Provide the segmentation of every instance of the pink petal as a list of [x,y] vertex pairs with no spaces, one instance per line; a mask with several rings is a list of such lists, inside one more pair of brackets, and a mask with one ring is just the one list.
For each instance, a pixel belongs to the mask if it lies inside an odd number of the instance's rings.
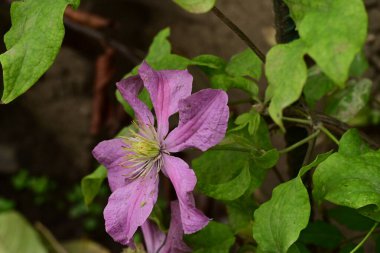
[[167,155],[163,155],[164,160],[163,171],[170,179],[175,189],[179,202],[180,207],[181,219],[182,224],[185,234],[189,234],[198,231],[208,224],[209,220],[202,212],[195,207],[195,203],[194,198],[192,192],[196,184],[197,180],[195,174],[192,169],[190,169],[186,162],[179,158]]
[[180,206],[178,201],[172,201],[171,204],[171,219],[169,231],[167,237],[165,244],[160,252],[161,253],[184,253],[193,251],[183,242],[183,230],[181,222],[180,210]]
[[143,234],[146,247],[147,251],[147,253],[157,253],[162,248],[165,241],[165,233],[160,230],[159,229],[157,225],[152,222],[148,219],[141,227]]
[[171,70],[155,71],[144,61],[139,68],[139,74],[144,83],[145,86],[150,94],[157,120],[157,126],[159,135],[161,139],[165,137],[169,129],[169,122],[168,120],[170,116],[178,111],[178,102],[182,99],[190,96],[192,87],[192,77],[187,70]]
[[135,113],[136,118],[139,123],[149,124],[154,125],[154,118],[151,112],[144,102],[138,99],[138,95],[143,86],[143,82],[139,76],[133,76],[122,80],[116,84],[118,89],[123,97],[133,109]]
[[125,178],[124,174],[126,173],[126,168],[120,165],[125,162],[125,158],[126,152],[122,149],[125,144],[123,140],[119,138],[115,138],[117,139],[113,139],[100,142],[93,150],[92,153],[99,163],[103,164],[108,170],[107,176],[111,190],[114,191],[119,188],[125,186]]
[[104,210],[105,225],[107,233],[116,241],[126,245],[132,242],[132,238],[138,227],[142,225],[147,219],[150,214],[157,199],[158,187],[158,175],[157,168],[153,168],[151,172],[144,177],[139,178],[118,189],[112,193]]
[[204,151],[220,142],[223,138],[226,131],[229,114],[229,110],[227,105],[228,99],[227,95],[223,90],[204,89],[179,102],[179,126],[170,132],[165,141],[166,149],[170,152],[178,152],[190,147],[194,147]]

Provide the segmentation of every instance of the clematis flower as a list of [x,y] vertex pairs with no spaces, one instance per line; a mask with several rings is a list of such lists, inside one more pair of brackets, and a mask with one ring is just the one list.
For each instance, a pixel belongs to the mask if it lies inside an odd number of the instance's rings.
[[148,220],[141,226],[145,242],[147,253],[184,253],[191,252],[191,249],[184,243],[182,239],[183,235],[183,230],[181,222],[180,212],[179,205],[178,201],[171,201],[171,220],[169,229],[167,237],[164,232],[160,231],[157,225]]
[[[192,193],[197,181],[195,174],[189,167],[186,162],[171,154],[189,148],[197,148],[204,151],[220,142],[225,135],[229,113],[227,103],[228,97],[223,90],[205,89],[191,95],[192,85],[192,76],[186,71],[172,70],[154,71],[145,61],[139,69],[139,74],[120,81],[117,85],[118,90],[135,112],[137,130],[132,132],[127,136],[101,142],[93,150],[94,157],[108,169],[108,180],[112,192],[104,212],[106,231],[117,241],[123,244],[129,244],[138,227],[142,226],[150,214],[157,199],[159,178],[159,171],[169,178],[175,189],[179,203],[181,222],[185,234],[193,233],[205,227],[209,220],[201,211],[196,208]],[[156,119],[156,123],[152,113],[144,103],[137,97],[139,92],[144,86],[149,93],[153,104]],[[179,112],[179,125],[169,133],[169,116]]]

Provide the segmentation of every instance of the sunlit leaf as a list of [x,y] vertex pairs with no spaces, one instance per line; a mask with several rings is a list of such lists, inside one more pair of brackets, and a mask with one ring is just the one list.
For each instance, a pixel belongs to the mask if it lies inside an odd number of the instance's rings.
[[13,1],[11,8],[12,27],[6,34],[4,39],[7,51],[0,55],[0,60],[3,70],[4,89],[1,101],[7,104],[29,89],[48,69],[52,64],[61,46],[64,35],[64,28],[62,19],[66,6],[70,4],[76,7],[79,5],[79,0],[27,0],[23,1]]
[[355,116],[362,109],[366,106],[369,100],[371,90],[372,86],[372,82],[368,79],[363,79],[361,80],[352,80],[348,83],[346,88],[337,92],[330,98],[329,102],[326,107],[326,113],[344,122],[347,122]]
[[110,251],[99,244],[93,241],[86,239],[80,239],[78,240],[74,240],[63,243],[63,246],[68,252],[73,253],[110,253]]
[[250,49],[246,49],[240,53],[233,56],[230,60],[226,68],[226,72],[230,74],[230,75],[239,76],[248,76],[258,80],[261,76],[262,69],[262,62],[254,52]]
[[272,99],[269,108],[269,114],[276,123],[283,128],[282,121],[282,110],[296,101],[300,97],[307,78],[307,70],[306,65],[303,59],[305,52],[305,45],[300,39],[287,44],[278,45],[272,48],[267,55],[266,72],[269,84],[269,86],[266,92],[266,100]]
[[204,13],[209,11],[215,5],[216,1],[217,0],[172,0],[184,9],[190,12],[195,13]]
[[356,54],[360,52],[366,39],[367,29],[367,16],[364,4],[362,0],[352,0],[348,5],[346,0],[326,0],[310,1],[284,0],[289,7],[292,16],[297,25],[297,29],[301,38],[307,46],[307,53],[315,60],[322,70],[328,76],[337,84],[343,86],[349,75],[349,70],[352,62]]
[[380,222],[380,191],[378,185],[380,181],[380,152],[370,150],[364,145],[358,145],[358,132],[354,130],[350,130],[344,134],[340,142],[338,153],[334,153],[318,166],[313,176],[314,189],[313,194],[316,200],[326,200],[335,204],[356,209],[363,215]]
[[260,206],[254,213],[253,236],[257,242],[260,250],[260,252],[275,253],[286,253],[294,242],[298,239],[301,230],[307,226],[310,214],[310,209],[309,197],[306,189],[299,176],[289,181],[281,184],[273,190],[271,199]]
[[48,252],[44,245],[42,244],[38,234],[30,224],[18,213],[14,211],[9,211],[7,212],[0,213],[0,253],[46,253]]

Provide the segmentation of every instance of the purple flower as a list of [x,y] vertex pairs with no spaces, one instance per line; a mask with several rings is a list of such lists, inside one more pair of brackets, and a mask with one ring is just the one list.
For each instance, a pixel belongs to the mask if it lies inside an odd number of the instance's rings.
[[[217,144],[225,135],[229,113],[227,103],[228,97],[223,90],[205,89],[191,95],[192,83],[192,76],[186,71],[172,70],[154,71],[149,65],[143,62],[139,70],[139,75],[127,78],[117,83],[118,90],[133,109],[137,120],[137,131],[133,131],[127,136],[101,142],[93,150],[94,157],[108,169],[108,180],[112,193],[104,212],[106,230],[115,240],[123,244],[129,244],[137,228],[143,225],[150,214],[157,199],[159,177],[158,172],[162,171],[171,181],[176,191],[179,203],[181,223],[185,234],[193,233],[205,227],[209,220],[201,211],[196,208],[192,192],[197,182],[195,174],[182,159],[172,156],[171,153],[179,152],[187,148],[197,148],[204,151]],[[154,116],[148,108],[137,96],[139,92],[143,87],[147,88],[152,101],[156,117],[156,126],[154,122]],[[179,125],[169,133],[169,117],[179,111]]]
[[171,220],[169,229],[167,237],[162,231],[159,230],[156,224],[155,224],[148,219],[145,223],[141,226],[144,237],[147,253],[184,253],[191,252],[191,249],[184,243],[182,239],[184,231],[182,227],[180,214],[179,203],[178,201],[172,201],[171,204]]

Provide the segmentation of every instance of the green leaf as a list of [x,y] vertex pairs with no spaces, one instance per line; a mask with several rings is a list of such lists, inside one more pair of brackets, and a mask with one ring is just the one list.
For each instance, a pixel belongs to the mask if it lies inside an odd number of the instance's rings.
[[203,229],[196,233],[189,235],[185,235],[185,239],[186,243],[192,247],[194,253],[228,253],[230,248],[235,243],[235,238],[232,232],[228,226],[224,224],[218,223],[211,220],[208,225]]
[[372,86],[372,81],[368,79],[363,79],[361,80],[353,80],[349,81],[346,88],[335,93],[331,98],[325,109],[326,113],[344,122],[348,122],[350,120],[359,113],[360,110],[364,108],[367,104],[369,100]]
[[363,75],[368,68],[369,66],[364,50],[361,50],[355,57],[350,67],[350,76],[357,77],[359,77]]
[[253,110],[249,111],[251,112],[245,113],[244,113],[238,116],[235,121],[235,124],[238,125],[237,127],[232,130],[239,130],[247,126],[248,126],[248,133],[251,135],[255,135],[260,125],[261,116],[260,115],[257,111]]
[[299,34],[301,38],[307,46],[307,53],[315,60],[322,70],[328,76],[337,84],[343,86],[348,77],[350,66],[356,54],[361,50],[366,39],[367,25],[368,22],[365,8],[362,0],[352,0],[348,5],[346,0],[328,0],[310,1],[284,0],[291,12],[292,17],[296,23]]
[[[171,45],[168,39],[170,35],[170,28],[164,28],[154,37],[147,54],[144,60],[149,64],[156,70],[173,69],[185,69],[188,65],[192,63],[192,61],[184,57],[177,55],[171,53]],[[140,65],[139,65],[134,68],[127,74],[124,76],[126,77],[138,74],[138,69]]]
[[210,74],[216,71],[216,70],[219,71],[223,72],[225,67],[227,63],[223,58],[213,55],[200,55],[198,56],[193,58],[192,60],[192,64],[199,66],[206,74]]
[[318,100],[319,100],[325,95],[332,90],[335,86],[334,82],[330,79],[322,72],[318,66],[314,66],[308,70],[308,78],[304,87],[303,92],[305,99],[307,103],[310,107],[315,107],[316,104]]
[[329,152],[321,154],[318,154],[314,161],[309,164],[302,167],[299,172],[299,176],[301,176],[301,177],[307,172],[311,169],[317,166],[328,158],[332,153],[332,151]]
[[269,133],[265,121],[262,120],[255,136],[250,136],[246,129],[229,132],[223,141],[217,146],[212,149],[205,152],[198,158],[193,160],[192,165],[198,179],[197,186],[200,191],[207,195],[217,199],[226,200],[231,200],[236,199],[243,195],[248,189],[252,190],[260,186],[264,179],[268,168],[271,168],[277,161],[279,156],[277,150],[273,149],[270,140]]
[[74,240],[63,243],[63,247],[68,251],[66,252],[75,253],[110,253],[110,251],[99,244],[93,241],[86,239],[77,239],[79,240]]
[[6,212],[0,213],[0,253],[48,253],[47,249],[43,245],[37,233],[29,223],[18,213],[14,211],[10,211]]
[[170,35],[170,28],[164,28],[154,37],[152,42],[149,48],[148,53],[145,59],[151,64],[153,62],[158,62],[168,55],[172,54],[171,53],[171,45],[169,41],[168,42],[168,38]]
[[127,248],[122,251],[122,253],[146,253],[146,252],[142,243],[141,242],[139,243],[134,242],[136,247],[135,249],[134,249],[130,247]]
[[[239,152],[222,150],[211,150],[204,153],[198,158],[193,161],[192,166],[198,178],[197,186],[200,191],[208,196],[222,200],[231,200],[236,199],[243,195],[250,185],[251,180],[247,153],[243,152]],[[235,157],[232,161],[231,157]]]
[[226,68],[226,72],[231,75],[236,76],[248,76],[253,78],[257,80],[260,79],[261,75],[262,62],[261,61],[258,57],[252,50],[248,48],[242,52],[233,56],[228,64]]
[[354,230],[365,231],[369,231],[372,227],[374,222],[370,219],[361,215],[355,210],[354,209],[340,206],[336,207],[328,210],[328,215],[339,223],[346,226],[348,228]]
[[29,89],[48,69],[52,64],[61,46],[64,35],[64,28],[62,20],[65,8],[69,3],[77,8],[79,0],[72,1],[68,0],[26,0],[24,1],[14,1],[11,6],[11,13],[12,27],[6,34],[4,39],[7,51],[0,55],[0,61],[2,65],[3,71],[4,88],[1,100],[4,103],[9,103]]
[[279,158],[279,153],[277,149],[273,148],[274,149],[266,150],[260,150],[252,151],[251,154],[251,161],[254,166],[263,169],[267,169],[271,168],[276,165]]
[[344,134],[340,142],[339,152],[332,155],[319,165],[313,176],[314,189],[313,194],[316,200],[326,200],[335,204],[356,209],[363,215],[380,222],[380,191],[378,185],[380,181],[380,152],[370,150],[364,145],[358,145],[358,133],[354,129]]
[[310,214],[310,205],[307,191],[302,182],[300,177],[297,177],[287,182],[279,185],[273,190],[272,198],[257,209],[254,214],[253,237],[257,242],[261,251],[261,252],[286,253],[291,246],[297,239],[302,229],[303,229],[307,226]]
[[14,208],[15,204],[15,202],[11,200],[4,198],[0,197],[0,212],[8,211]]
[[343,236],[339,230],[334,226],[328,223],[320,221],[316,221],[308,224],[307,228],[302,231],[299,240],[305,244],[310,244],[318,246],[329,249],[333,249],[339,245],[343,238]]
[[173,0],[173,1],[187,11],[193,13],[204,13],[210,11],[214,6],[216,2],[216,0]]
[[251,235],[251,231],[253,220],[253,215],[254,211],[257,207],[251,194],[245,194],[237,200],[231,201],[226,202],[229,223],[234,232],[245,238],[250,239]]
[[257,99],[259,90],[258,89],[257,83],[244,77],[240,76],[231,76],[227,74],[221,73],[223,74],[218,74],[212,75],[210,79],[212,88],[217,89],[222,89],[226,91],[231,89],[233,88],[240,89],[248,93],[253,99]]
[[99,191],[104,180],[107,176],[107,171],[105,167],[101,165],[95,171],[88,175],[84,177],[81,181],[81,187],[84,198],[85,204],[87,205],[91,204],[94,198],[95,198]]
[[350,129],[342,136],[339,142],[340,143],[339,148],[339,153],[345,156],[358,156],[362,154],[364,154],[371,151],[371,150],[368,144],[361,139],[359,132],[357,129]]
[[287,44],[278,45],[272,48],[267,55],[266,72],[269,84],[265,100],[272,99],[269,108],[269,113],[273,120],[284,130],[282,123],[282,110],[297,100],[301,96],[302,90],[307,78],[307,69],[303,59],[305,52],[305,46],[302,41],[297,40]]

